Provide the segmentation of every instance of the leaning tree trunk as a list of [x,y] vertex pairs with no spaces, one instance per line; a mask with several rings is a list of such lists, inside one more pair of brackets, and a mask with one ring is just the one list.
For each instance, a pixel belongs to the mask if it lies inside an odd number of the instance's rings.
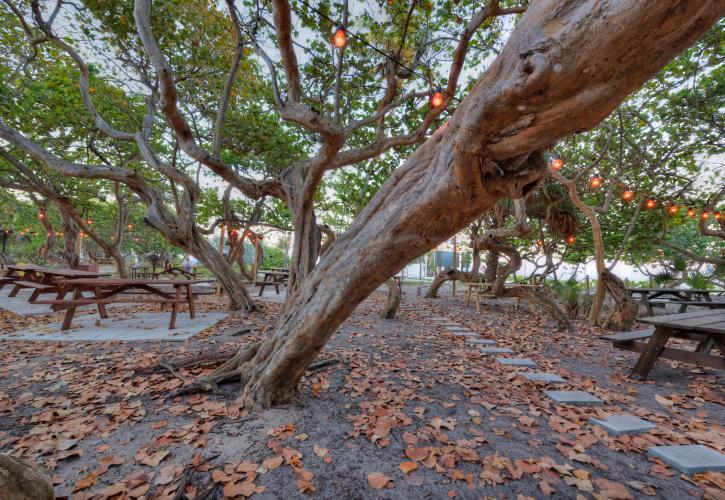
[[620,331],[630,330],[637,316],[639,305],[627,291],[623,282],[615,275],[606,269],[602,274],[602,280],[609,294],[614,300],[617,306],[616,310],[611,314],[607,321],[606,326],[609,329]]
[[399,286],[393,278],[389,278],[386,283],[388,291],[386,303],[380,315],[382,319],[394,319],[399,307],[402,296],[401,286]]
[[339,326],[369,294],[411,260],[455,234],[504,197],[519,199],[531,192],[546,174],[546,163],[541,150],[567,134],[596,125],[630,93],[710,27],[725,10],[725,3],[720,1],[610,0],[543,0],[532,2],[501,52],[447,121],[399,167],[305,278],[291,291],[273,332],[259,342],[242,348],[232,359],[198,382],[197,387],[232,378],[242,381],[242,398],[249,409],[293,401],[300,378]]
[[488,250],[486,257],[486,267],[484,275],[486,283],[494,283],[496,280],[498,272],[499,253],[492,250]]
[[425,295],[425,298],[437,298],[440,287],[447,281],[456,281],[469,282],[474,280],[478,274],[472,271],[470,272],[460,271],[456,269],[446,269],[437,274],[428,289]]

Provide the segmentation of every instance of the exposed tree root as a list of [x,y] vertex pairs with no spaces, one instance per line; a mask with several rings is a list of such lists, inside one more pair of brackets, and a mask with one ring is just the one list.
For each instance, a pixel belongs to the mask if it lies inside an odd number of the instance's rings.
[[608,270],[604,270],[601,276],[607,291],[614,300],[617,306],[606,322],[606,328],[618,331],[625,331],[631,329],[638,312],[639,307],[639,303],[633,299],[626,289],[625,285],[619,278]]

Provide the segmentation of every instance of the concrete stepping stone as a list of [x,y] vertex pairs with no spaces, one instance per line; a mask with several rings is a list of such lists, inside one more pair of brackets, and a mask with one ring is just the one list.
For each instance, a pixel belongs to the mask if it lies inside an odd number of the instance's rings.
[[492,347],[496,345],[495,341],[490,339],[472,338],[467,338],[465,342],[466,344],[473,345],[483,345],[492,346]]
[[496,358],[496,361],[501,364],[505,365],[522,367],[533,368],[537,368],[538,366],[536,362],[527,358]]
[[634,434],[646,432],[657,427],[656,425],[638,417],[631,415],[624,414],[620,415],[611,415],[606,420],[602,420],[590,417],[589,422],[593,424],[598,425],[605,429],[610,435],[618,435],[630,433]]
[[522,372],[519,374],[528,380],[533,381],[541,381],[551,383],[565,383],[565,379],[557,375],[543,372]]
[[438,316],[434,316],[430,317],[426,317],[431,321],[438,322],[446,322],[450,321],[446,318]]
[[456,324],[451,324],[453,325],[444,325],[444,328],[449,331],[454,332],[466,332],[471,331],[470,329]]
[[502,354],[512,354],[516,353],[512,350],[508,348],[490,347],[484,347],[486,348],[481,348],[480,351],[483,354],[489,355]]
[[544,391],[544,394],[560,404],[585,405],[594,405],[602,403],[600,399],[590,393],[583,391]]
[[725,455],[703,445],[675,445],[671,446],[655,446],[648,449],[648,456],[655,457],[686,474],[691,474],[709,471],[720,472],[725,471]]

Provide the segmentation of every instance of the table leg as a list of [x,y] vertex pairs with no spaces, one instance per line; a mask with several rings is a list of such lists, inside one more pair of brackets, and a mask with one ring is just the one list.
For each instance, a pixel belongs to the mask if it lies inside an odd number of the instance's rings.
[[470,304],[471,294],[472,287],[470,286],[467,287],[466,300],[466,306],[468,306]]
[[700,353],[709,354],[712,348],[715,344],[715,341],[713,337],[707,337],[706,339],[698,343],[697,347],[695,351]]
[[[72,319],[73,319],[76,308],[75,306],[70,306],[66,311],[64,319],[61,327],[61,331],[68,330],[71,325]],[[80,287],[75,287],[73,295],[73,300],[82,298],[82,293]]]
[[[678,313],[682,313],[686,312],[686,311],[688,304],[684,303],[679,307]],[[690,301],[692,296],[693,295],[689,292],[684,292],[683,294],[683,298],[688,301]]]
[[632,377],[640,380],[644,380],[662,351],[672,334],[672,330],[666,327],[661,326],[657,326],[645,349],[641,354],[631,374]]
[[[98,310],[99,314],[102,319],[107,319],[109,316],[105,307],[105,305],[99,302],[97,305]],[[99,286],[95,286],[94,288],[94,292],[96,297],[100,297],[101,295],[101,290]]]
[[174,329],[175,327],[176,318],[178,310],[180,295],[180,288],[177,286],[175,286],[176,293],[175,294],[175,299],[172,305],[172,310],[170,322],[169,329]]
[[482,287],[479,287],[476,292],[476,308],[477,312],[480,312],[480,298],[482,290]]
[[190,317],[192,319],[195,317],[194,298],[191,285],[187,284],[186,286],[185,284],[187,294],[187,298],[188,302]]

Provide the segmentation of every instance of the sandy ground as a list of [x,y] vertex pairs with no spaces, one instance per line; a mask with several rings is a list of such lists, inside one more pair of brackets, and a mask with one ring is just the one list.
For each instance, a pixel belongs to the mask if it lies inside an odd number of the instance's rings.
[[[725,447],[722,374],[673,362],[659,362],[645,384],[626,379],[636,355],[616,350],[596,337],[600,332],[578,321],[575,335],[556,331],[546,317],[501,301],[492,302],[479,313],[444,292],[441,299],[420,299],[408,288],[403,302],[416,310],[403,310],[395,320],[380,320],[377,315],[385,296],[378,291],[361,305],[335,335],[321,355],[341,362],[304,378],[297,404],[249,414],[235,400],[241,388],[236,384],[222,385],[221,392],[166,400],[164,395],[184,382],[167,371],[146,375],[136,369],[167,359],[238,346],[260,338],[269,329],[279,305],[271,302],[259,313],[231,318],[186,342],[43,343],[8,340],[0,341],[0,450],[44,465],[53,473],[57,495],[88,498],[122,492],[131,497],[172,497],[181,488],[189,498],[224,498],[224,493],[253,494],[262,498],[422,498],[543,497],[548,493],[557,498],[637,498],[654,495],[665,498],[723,498],[725,475],[712,473],[687,476],[646,457],[645,450],[651,445],[700,443],[722,451]],[[526,382],[426,319],[421,310],[447,317],[538,362],[541,370],[559,374],[568,382],[554,388],[587,390],[605,401],[598,407],[555,406],[542,393],[543,384]],[[620,412],[636,414],[659,425],[657,430],[638,436],[612,437],[587,422],[589,417]],[[376,472],[391,478],[374,488],[367,476]],[[188,381],[202,373],[202,368],[178,373]],[[23,328],[25,318],[10,323]]]

